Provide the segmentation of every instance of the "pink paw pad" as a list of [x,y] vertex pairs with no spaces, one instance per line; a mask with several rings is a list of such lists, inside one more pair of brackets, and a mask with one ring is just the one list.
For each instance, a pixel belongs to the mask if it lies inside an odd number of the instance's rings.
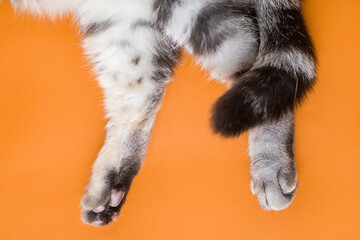
[[93,210],[93,212],[98,213],[99,213],[105,210],[105,207],[104,206],[100,206],[96,208]]

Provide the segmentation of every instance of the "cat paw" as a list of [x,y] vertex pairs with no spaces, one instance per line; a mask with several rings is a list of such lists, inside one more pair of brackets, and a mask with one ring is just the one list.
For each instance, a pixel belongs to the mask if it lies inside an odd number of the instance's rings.
[[286,208],[290,205],[294,198],[297,185],[297,176],[295,166],[293,162],[289,164],[282,164],[282,163],[263,160],[255,162],[251,167],[251,190],[253,194],[257,196],[259,202],[262,208],[266,210],[274,210],[278,211]]
[[81,217],[83,222],[90,225],[97,226],[101,226],[106,225],[113,221],[118,216],[121,209],[124,203],[132,181],[133,176],[126,176],[121,178],[121,174],[117,174],[114,172],[110,172],[105,181],[90,181],[86,192],[81,201]]

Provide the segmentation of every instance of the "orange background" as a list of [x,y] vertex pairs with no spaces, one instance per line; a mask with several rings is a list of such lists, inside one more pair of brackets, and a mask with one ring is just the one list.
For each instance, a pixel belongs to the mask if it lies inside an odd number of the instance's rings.
[[300,186],[294,202],[287,210],[280,212],[268,212],[261,209],[256,199],[250,192],[246,136],[228,140],[212,134],[208,120],[211,105],[225,89],[215,82],[208,82],[205,73],[197,69],[190,57],[185,56],[183,65],[177,69],[175,80],[169,84],[163,106],[158,117],[144,167],[136,179],[120,218],[108,227],[96,228],[83,224],[80,219],[79,203],[91,170],[91,166],[104,139],[104,124],[101,91],[89,70],[89,66],[82,54],[79,35],[70,18],[59,20],[54,23],[13,13],[8,3],[0,4],[0,239],[12,240],[35,239],[87,240],[98,239],[146,240],[155,239],[262,239],[360,239],[360,41],[360,0],[307,0],[305,13],[318,50],[320,63],[318,84],[297,115],[296,152]]

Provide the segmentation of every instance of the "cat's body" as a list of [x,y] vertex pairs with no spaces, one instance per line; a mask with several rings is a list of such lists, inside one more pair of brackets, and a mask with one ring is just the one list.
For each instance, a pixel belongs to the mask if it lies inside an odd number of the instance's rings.
[[106,140],[93,167],[93,173],[81,204],[83,221],[95,225],[104,225],[113,220],[124,203],[132,181],[139,170],[145,155],[155,118],[163,97],[166,83],[171,80],[173,69],[179,58],[179,47],[183,47],[195,57],[210,72],[212,77],[230,85],[230,90],[218,100],[213,109],[212,124],[215,131],[226,136],[236,136],[250,128],[249,150],[251,161],[252,192],[257,195],[262,208],[280,210],[288,206],[293,199],[297,182],[293,151],[294,117],[292,111],[315,81],[315,59],[310,38],[307,33],[301,13],[301,0],[295,0],[50,0],[13,0],[12,3],[17,7],[39,13],[46,13],[52,16],[71,11],[77,20],[84,37],[84,48],[94,66],[100,84],[104,90],[108,122]]

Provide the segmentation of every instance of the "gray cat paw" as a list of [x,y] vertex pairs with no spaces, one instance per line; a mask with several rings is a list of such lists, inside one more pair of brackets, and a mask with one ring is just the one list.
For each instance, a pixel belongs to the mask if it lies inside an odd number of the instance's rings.
[[105,225],[114,220],[114,219],[118,214],[120,210],[120,204],[123,199],[125,195],[125,192],[113,189],[109,196],[103,198],[108,200],[104,202],[97,205],[89,204],[94,201],[92,196],[86,194],[83,198],[81,202],[81,206],[82,210],[81,213],[83,222],[94,226],[98,226]]
[[108,176],[106,181],[98,181],[94,183],[90,182],[87,188],[87,190],[81,201],[81,217],[83,222],[95,226],[99,226],[106,225],[114,220],[118,216],[121,209],[126,199],[133,177],[134,176],[125,176],[121,174],[114,172],[110,172]]
[[264,160],[260,160],[255,162],[251,167],[251,190],[253,194],[257,196],[259,202],[262,208],[268,210],[274,210],[278,211],[286,208],[290,205],[294,198],[297,185],[297,176],[295,166],[293,162],[287,164],[271,161]]

